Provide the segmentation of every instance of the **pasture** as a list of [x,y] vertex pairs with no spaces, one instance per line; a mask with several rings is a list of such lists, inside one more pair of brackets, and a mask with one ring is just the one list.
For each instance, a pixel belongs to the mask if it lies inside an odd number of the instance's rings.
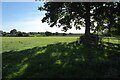
[[76,40],[78,37],[3,37],[2,40],[2,50],[3,48],[2,52],[9,51],[13,51],[11,50],[15,51],[27,49],[35,47],[40,47],[45,46],[49,44],[53,44],[61,42],[67,42],[68,43]]
[[93,47],[87,46],[80,44],[79,45],[74,42],[79,38],[77,37],[3,37],[2,40],[2,48],[3,46],[2,59],[3,62],[2,67],[3,76],[4,80],[6,78],[12,80],[12,79],[21,78],[27,79],[32,78],[112,78],[116,78],[120,77],[120,46],[118,38],[113,38],[112,36],[109,40],[110,43],[107,43],[108,39],[109,38],[103,38],[103,44],[98,47]]

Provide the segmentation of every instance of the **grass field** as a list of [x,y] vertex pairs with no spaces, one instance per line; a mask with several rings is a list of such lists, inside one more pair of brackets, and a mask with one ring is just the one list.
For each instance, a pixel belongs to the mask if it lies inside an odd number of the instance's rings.
[[120,44],[120,37],[104,37],[103,40],[104,42],[108,42],[116,44]]
[[77,44],[73,42],[76,41],[78,37],[18,37],[3,37],[2,39],[3,51],[2,56],[3,62],[2,66],[3,78],[11,79],[22,78],[28,78],[26,79],[33,78],[97,78],[95,77],[101,78],[99,77],[106,78],[116,78],[120,77],[120,45],[118,39],[116,38],[111,37],[109,40],[110,43],[106,43],[108,40],[108,38],[104,38],[103,40],[104,42],[101,46],[97,47],[85,46],[81,44]]
[[3,37],[2,40],[2,50],[3,48],[2,52],[8,51],[12,51],[13,49],[13,51],[18,50],[22,50],[31,48],[36,47],[40,47],[45,46],[49,44],[52,44],[62,42],[67,42],[68,43],[76,40],[78,37]]

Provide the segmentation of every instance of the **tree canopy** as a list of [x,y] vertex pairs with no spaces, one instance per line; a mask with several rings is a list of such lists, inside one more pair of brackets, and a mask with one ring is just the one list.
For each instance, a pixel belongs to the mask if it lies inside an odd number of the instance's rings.
[[[85,28],[85,34],[88,35],[90,34],[90,29],[92,30],[96,30],[100,29],[105,28],[105,23],[109,29],[109,31],[111,27],[115,27],[119,25],[120,13],[120,3],[118,2],[102,2],[98,3],[94,2],[47,2],[43,4],[45,5],[43,6],[38,8],[38,10],[43,11],[47,11],[47,13],[45,13],[45,17],[42,20],[42,22],[47,22],[50,26],[51,27],[55,26],[55,25],[59,27],[63,26],[63,31],[67,31],[67,30],[72,28],[73,26],[77,29],[81,29],[81,26],[84,26]],[[96,24],[98,25],[95,25]]]
[[16,31],[18,30],[14,29],[9,32],[12,34],[16,34],[18,32]]

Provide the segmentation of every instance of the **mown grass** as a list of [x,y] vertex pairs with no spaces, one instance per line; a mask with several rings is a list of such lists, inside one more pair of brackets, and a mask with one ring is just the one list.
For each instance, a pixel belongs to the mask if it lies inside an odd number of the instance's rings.
[[[74,42],[77,38],[78,37],[72,38],[68,38],[64,37],[60,38],[61,37],[56,38],[50,37],[46,37],[42,42],[42,38],[36,38],[30,40],[30,38],[25,39],[21,38],[16,38],[18,39],[13,38],[13,40],[13,41],[17,43],[20,41],[27,42],[29,43],[28,46],[30,45],[30,47],[26,49],[24,47],[23,49],[25,43],[21,46],[22,50],[18,49],[21,47],[15,46],[18,47],[16,50],[12,50],[11,48],[6,48],[11,50],[7,52],[6,51],[2,53],[3,57],[3,67],[2,65],[3,73],[3,78],[5,79],[9,79],[13,80],[13,79],[17,80],[19,78],[27,79],[34,78],[120,78],[120,44],[110,43],[106,43],[102,44],[97,47],[91,46],[87,46],[80,44],[76,44],[76,42]],[[8,39],[8,43],[12,41],[12,39],[6,38],[3,39]],[[9,45],[9,46],[13,46],[15,45]],[[28,42],[32,42],[31,44]],[[44,45],[41,44],[45,43],[44,44]],[[33,46],[32,44],[33,42]]]
[[106,42],[115,43],[116,44],[120,44],[120,37],[103,37],[103,41]]
[[76,40],[78,37],[3,37],[2,40],[2,52],[8,51],[12,51],[13,49],[13,51],[18,50],[22,50],[31,48],[36,47],[40,47],[50,44],[61,42],[68,42],[68,43]]

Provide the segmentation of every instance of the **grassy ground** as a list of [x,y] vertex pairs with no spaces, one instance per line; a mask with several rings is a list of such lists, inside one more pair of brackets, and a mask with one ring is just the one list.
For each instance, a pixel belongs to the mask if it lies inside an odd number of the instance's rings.
[[120,44],[120,37],[104,37],[103,40],[105,42],[115,43],[116,44]]
[[2,52],[8,51],[12,51],[13,49],[13,51],[18,50],[22,50],[31,48],[35,47],[39,47],[46,46],[46,45],[60,42],[68,42],[68,43],[76,40],[78,37],[3,37],[2,40],[2,48],[3,48]]
[[78,38],[76,37],[36,37],[33,38],[3,38],[3,54],[2,52],[3,60],[3,78],[11,79],[22,78],[28,78],[26,79],[33,78],[94,78],[98,77],[107,78],[119,78],[120,76],[120,44],[117,43],[112,40],[113,38],[109,39],[111,40],[111,43],[106,43],[107,39],[104,39],[104,44],[101,45],[97,47],[89,46],[85,46],[81,44],[77,45],[74,41]]

